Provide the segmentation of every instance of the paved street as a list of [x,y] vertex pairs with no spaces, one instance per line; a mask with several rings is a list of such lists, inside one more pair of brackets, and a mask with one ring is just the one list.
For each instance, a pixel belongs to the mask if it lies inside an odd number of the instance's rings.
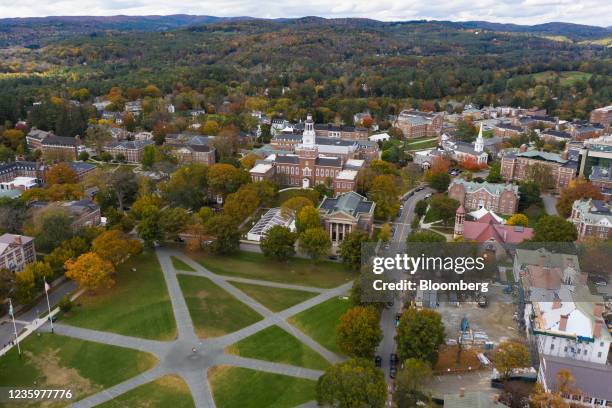
[[[64,325],[60,323],[55,325],[56,333],[67,336],[95,342],[129,348],[153,354],[160,361],[156,367],[128,380],[73,404],[75,408],[92,407],[110,400],[139,386],[169,374],[177,374],[185,380],[191,391],[197,408],[204,407],[215,407],[207,376],[209,368],[219,365],[249,368],[261,371],[314,380],[318,379],[322,371],[242,357],[224,353],[225,348],[241,340],[273,325],[278,325],[320,354],[331,363],[340,361],[341,357],[328,350],[288,323],[288,318],[332,298],[343,295],[351,288],[352,281],[332,289],[327,289],[216,275],[180,252],[172,249],[158,248],[156,252],[164,275],[176,321],[178,333],[177,339],[169,342],[142,339],[105,332]],[[191,318],[177,280],[177,273],[206,277],[261,314],[263,319],[254,324],[232,333],[216,338],[201,340],[196,336]],[[237,281],[268,286],[304,290],[315,293],[316,296],[281,312],[274,313],[229,283]],[[178,258],[195,270],[193,271],[177,271],[172,264],[171,256]],[[303,406],[316,406],[311,402]],[[48,323],[43,330],[50,330]]]
[[[18,334],[25,325],[30,323],[40,315],[47,312],[48,309],[46,297],[42,296],[35,306],[21,314],[16,314],[16,323]],[[64,296],[75,291],[77,286],[75,282],[67,280],[52,290],[49,294],[49,302],[52,309],[55,307]],[[0,319],[0,347],[14,339],[14,329],[8,315]]]
[[[382,357],[382,368],[388,381],[391,382],[389,375],[390,361],[389,362],[390,354],[395,352],[395,336],[396,332],[395,321],[395,315],[401,311],[401,302],[397,299],[392,306],[383,310],[380,322],[384,337],[377,349],[376,354]],[[411,232],[410,225],[414,217],[415,204],[432,191],[426,187],[423,191],[417,192],[405,201],[403,210],[397,219],[395,224],[395,232],[392,239],[393,243],[403,243]]]

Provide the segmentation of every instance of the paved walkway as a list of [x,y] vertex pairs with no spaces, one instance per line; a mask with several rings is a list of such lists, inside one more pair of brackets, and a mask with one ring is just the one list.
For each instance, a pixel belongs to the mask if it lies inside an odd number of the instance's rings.
[[[220,365],[239,367],[313,380],[317,380],[323,371],[243,357],[225,353],[224,348],[271,326],[277,325],[290,333],[332,363],[340,361],[341,357],[328,350],[289,323],[288,318],[332,298],[345,294],[353,283],[347,283],[332,289],[327,289],[216,275],[179,251],[166,248],[158,248],[156,252],[168,289],[176,322],[178,335],[176,340],[168,342],[143,339],[106,332],[59,324],[54,325],[56,333],[74,338],[133,349],[152,354],[160,361],[154,368],[73,404],[73,408],[84,408],[93,407],[115,398],[139,386],[170,374],[175,374],[183,378],[189,387],[197,408],[216,407],[208,381],[208,368]],[[263,316],[262,320],[229,334],[219,337],[202,340],[197,337],[188,309],[177,279],[177,273],[206,277]],[[238,289],[228,282],[239,282],[313,292],[317,295],[299,304],[277,313],[271,311],[257,301]],[[171,256],[176,257],[194,269],[194,271],[177,271],[172,264]],[[302,407],[312,407],[317,405],[311,401]],[[50,330],[47,324],[42,330]]]

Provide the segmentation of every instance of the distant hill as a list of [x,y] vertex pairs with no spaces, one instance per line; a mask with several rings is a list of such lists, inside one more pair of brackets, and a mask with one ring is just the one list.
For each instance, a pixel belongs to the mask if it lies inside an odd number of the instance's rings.
[[19,45],[36,48],[55,41],[75,36],[89,35],[93,37],[103,34],[134,32],[150,32],[171,30],[188,27],[249,20],[262,20],[282,25],[345,25],[349,27],[365,29],[369,28],[382,29],[386,27],[429,25],[433,28],[476,29],[553,36],[563,36],[573,40],[598,39],[612,36],[612,28],[557,22],[534,25],[526,25],[506,24],[481,21],[454,22],[448,21],[409,21],[385,22],[362,18],[351,18],[329,19],[318,17],[287,18],[268,20],[249,17],[219,17],[204,15],[194,15],[178,14],[174,15],[124,16],[58,16],[34,18],[16,18],[0,19],[0,47]]

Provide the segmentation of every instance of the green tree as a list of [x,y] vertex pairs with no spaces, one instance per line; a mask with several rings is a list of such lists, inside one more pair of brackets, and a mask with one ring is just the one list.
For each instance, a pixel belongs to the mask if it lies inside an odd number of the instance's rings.
[[286,260],[295,254],[295,250],[294,246],[298,236],[285,227],[278,225],[269,229],[266,234],[261,240],[260,246],[264,255],[267,257],[281,261],[282,260]]
[[343,263],[352,269],[359,269],[361,262],[362,244],[369,242],[369,237],[367,233],[359,229],[355,229],[348,234],[343,240],[339,246],[340,254]]
[[498,162],[494,162],[496,163],[492,163],[489,167],[490,169],[489,173],[486,178],[486,181],[490,183],[499,183],[503,182],[503,179],[501,175],[501,164]]
[[224,254],[233,253],[239,249],[240,233],[237,227],[236,222],[232,217],[225,215],[215,215],[206,223],[205,228],[207,232],[215,237],[210,247],[213,252],[219,254]]
[[285,201],[280,205],[283,210],[291,211],[296,217],[301,210],[305,207],[310,206],[314,207],[314,204],[312,200],[306,197],[302,196],[297,196],[290,198]]
[[25,228],[26,234],[35,236],[35,244],[38,250],[47,252],[52,250],[65,240],[71,238],[73,234],[72,225],[72,218],[68,212],[62,208],[46,208],[35,212],[33,217]]
[[444,343],[444,326],[440,314],[432,310],[427,309],[417,310],[411,307],[404,312],[401,318],[396,337],[399,357],[402,360],[413,358],[429,362],[433,365],[437,362],[439,346]]
[[439,194],[432,197],[430,201],[429,208],[429,213],[426,219],[437,220],[442,220],[445,225],[452,225],[456,216],[456,212],[460,205],[459,201],[448,197],[444,195]]
[[178,207],[173,208],[171,207],[162,210],[160,215],[159,224],[164,239],[169,240],[173,240],[177,238],[180,233],[184,232],[191,220],[191,216],[185,209]]
[[430,175],[427,180],[430,186],[439,192],[443,192],[447,190],[450,184],[451,179],[449,174],[446,172],[435,172]]
[[437,242],[446,242],[446,238],[442,235],[432,231],[417,231],[410,234],[407,238],[407,243],[426,242],[434,243]]
[[318,381],[316,391],[318,404],[322,406],[331,406],[341,408],[360,408],[364,407],[375,408],[381,408],[385,406],[386,394],[386,384],[383,372],[375,367],[373,363],[365,359],[351,359],[344,362],[338,363],[328,368]]
[[373,358],[375,350],[382,339],[383,335],[380,325],[378,312],[373,307],[368,307],[356,306],[346,311],[341,317],[336,329],[336,335],[337,343],[341,350],[347,355],[353,357]]
[[320,228],[321,224],[320,214],[318,210],[312,206],[304,206],[298,213],[296,219],[296,229],[298,233],[302,233],[308,229],[315,228]]
[[16,291],[15,295],[18,302],[25,305],[31,303],[36,293],[36,288],[35,277],[32,270],[25,270],[15,274],[15,283]]
[[534,230],[534,235],[532,241],[537,242],[571,242],[576,241],[578,236],[576,228],[574,224],[561,217],[557,216],[543,215],[536,224]]
[[54,274],[53,270],[49,264],[45,262],[41,261],[36,262],[25,265],[24,272],[31,272],[34,277],[36,287],[43,288],[45,278],[49,283],[53,278]]
[[224,197],[238,190],[240,186],[247,183],[250,179],[249,173],[242,169],[237,168],[229,164],[222,163],[218,163],[211,166],[208,171],[208,180],[209,186],[213,193]]
[[386,243],[390,241],[392,237],[392,231],[391,226],[389,223],[385,223],[380,227],[378,238],[381,240]]
[[141,162],[142,164],[145,169],[149,169],[154,165],[156,157],[156,150],[155,145],[146,145],[143,150],[143,154]]
[[540,187],[536,183],[532,182],[524,182],[519,185],[520,202],[519,200],[520,208],[525,209],[532,205],[542,205],[542,200],[540,191]]
[[154,242],[162,239],[163,235],[160,225],[160,210],[157,206],[149,205],[143,208],[140,221],[137,226],[137,230],[140,237],[144,240],[145,244],[150,247],[153,246]]
[[396,389],[394,396],[398,408],[402,408],[415,407],[417,403],[423,396],[423,388],[432,379],[432,369],[428,363],[418,359],[410,358],[405,361],[397,376],[395,383]]
[[375,215],[377,218],[386,219],[396,215],[399,209],[399,202],[397,189],[394,176],[386,174],[377,176],[371,181],[367,197],[376,203],[375,210]]
[[322,228],[311,228],[304,231],[299,238],[299,246],[300,250],[310,256],[312,260],[317,260],[329,253],[331,246],[331,241],[328,234]]
[[187,209],[198,210],[206,201],[206,193],[208,185],[208,166],[194,163],[180,167],[177,171],[172,174],[169,180],[161,185],[160,188],[164,200],[173,206],[182,207]]
[[415,208],[415,213],[418,217],[422,217],[426,214],[429,203],[425,200],[420,200],[416,203]]

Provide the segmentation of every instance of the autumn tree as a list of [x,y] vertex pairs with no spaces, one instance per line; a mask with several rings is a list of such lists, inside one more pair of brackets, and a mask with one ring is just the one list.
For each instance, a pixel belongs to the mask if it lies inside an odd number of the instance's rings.
[[296,225],[297,232],[300,233],[312,228],[318,228],[321,226],[321,222],[320,215],[318,210],[312,206],[304,206],[298,213],[295,221]]
[[246,184],[239,188],[236,192],[229,194],[225,200],[223,208],[224,213],[234,218],[240,222],[244,221],[249,216],[255,212],[260,203],[260,199],[255,188],[251,188],[252,184]]
[[240,186],[247,183],[250,178],[248,172],[237,168],[229,164],[221,163],[217,163],[209,167],[208,174],[208,184],[213,193],[225,197],[229,194],[238,190]]
[[221,214],[213,216],[206,224],[205,227],[207,233],[215,237],[210,247],[213,252],[219,254],[227,254],[237,251],[239,248],[240,233],[237,227],[236,220],[229,216]]
[[525,367],[530,365],[530,361],[529,350],[524,344],[517,341],[508,340],[501,343],[494,352],[492,358],[496,368],[500,374],[501,379],[507,380],[515,369]]
[[264,255],[267,257],[281,261],[282,260],[286,260],[295,254],[295,250],[294,246],[298,236],[287,228],[279,225],[276,225],[268,230],[264,237],[261,240],[260,246]]
[[378,238],[384,242],[386,242],[385,243],[390,241],[392,237],[392,229],[390,223],[386,223],[381,226],[381,227],[378,234]]
[[394,394],[394,398],[398,408],[405,408],[417,406],[417,402],[423,397],[423,388],[432,378],[433,372],[430,365],[426,362],[418,359],[410,358],[405,361],[399,371],[395,380],[396,390]]
[[288,199],[281,204],[281,210],[287,210],[291,211],[294,216],[297,216],[301,210],[305,207],[309,206],[314,207],[313,201],[306,197],[302,196],[297,196]]
[[46,172],[45,177],[47,185],[51,186],[55,184],[76,184],[78,181],[78,177],[76,172],[66,163],[58,163],[53,166]]
[[171,175],[170,180],[161,184],[160,189],[164,200],[173,206],[179,206],[188,209],[198,210],[206,201],[206,193],[208,185],[208,177],[209,167],[202,164],[192,163],[181,167]]
[[507,225],[519,226],[528,227],[529,221],[527,216],[523,214],[519,213],[515,214],[513,214],[506,222]]
[[45,279],[49,282],[53,278],[54,274],[53,270],[50,265],[46,262],[42,261],[36,261],[25,266],[24,271],[31,272],[33,277],[35,281],[36,287],[41,288],[43,287],[43,283]]
[[444,341],[444,326],[441,316],[438,312],[428,309],[418,310],[412,307],[410,307],[402,314],[395,339],[398,345],[398,352],[400,360],[405,360],[413,358],[429,362],[434,365],[438,358],[438,353],[439,347]]
[[589,199],[602,200],[603,196],[600,189],[596,186],[582,178],[578,178],[571,181],[567,187],[561,191],[560,197],[556,205],[556,209],[560,215],[566,218],[570,216],[574,202],[583,199]]
[[373,363],[365,359],[350,359],[350,360],[335,364],[327,369],[318,380],[316,389],[317,401],[320,406],[329,406],[345,408],[358,408],[362,407],[379,408],[384,408],[387,394],[387,387],[383,372],[375,367]]
[[161,240],[163,236],[163,232],[160,225],[160,216],[161,212],[159,208],[152,205],[150,205],[143,208],[140,221],[137,226],[138,233],[148,247],[153,246],[155,241]]
[[396,215],[399,209],[399,205],[398,192],[394,176],[386,174],[377,176],[371,181],[367,197],[376,203],[375,210],[375,215],[377,218],[388,219]]
[[111,262],[103,259],[97,254],[92,252],[88,252],[79,256],[76,260],[68,260],[65,265],[66,271],[66,277],[77,282],[80,287],[85,287],[93,291],[101,287],[112,287],[115,283],[111,276],[115,271]]
[[315,261],[328,254],[331,247],[331,241],[327,232],[320,228],[311,228],[304,231],[299,237],[298,243],[300,250],[308,255]]
[[188,211],[183,208],[177,207],[176,208],[170,207],[168,208],[164,208],[160,213],[159,224],[159,228],[163,239],[168,240],[174,240],[178,238],[180,233],[182,233],[187,227],[192,218]]
[[126,234],[119,230],[109,230],[104,232],[94,239],[91,246],[92,251],[98,255],[103,259],[112,263],[114,268],[118,267],[122,263],[132,255],[138,253],[142,250],[142,246],[139,241],[129,238]]
[[15,287],[16,289],[15,296],[18,302],[25,305],[30,303],[34,298],[36,292],[36,288],[35,277],[32,270],[25,270],[15,274]]
[[95,150],[98,155],[103,151],[104,146],[113,139],[110,131],[106,127],[100,126],[89,126],[85,134],[84,141],[85,145]]
[[382,339],[383,335],[380,325],[378,312],[374,308],[357,306],[346,311],[341,317],[336,329],[336,340],[339,347],[346,355],[353,357],[373,358],[375,350]]
[[345,236],[339,247],[339,253],[343,263],[352,269],[357,269],[361,266],[362,258],[361,256],[362,252],[362,245],[367,243],[369,240],[368,234],[362,230],[358,229],[355,229]]

